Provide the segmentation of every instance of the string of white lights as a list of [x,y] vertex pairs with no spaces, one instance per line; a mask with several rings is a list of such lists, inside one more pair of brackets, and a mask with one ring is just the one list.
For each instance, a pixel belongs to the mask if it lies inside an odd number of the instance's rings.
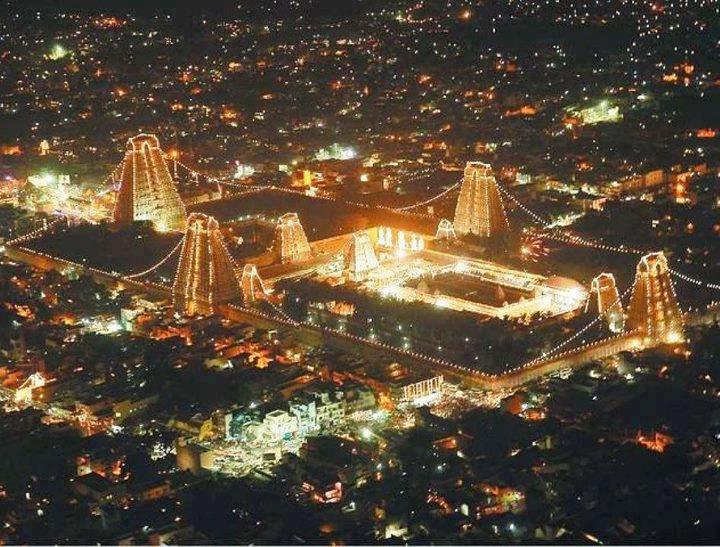
[[[551,357],[563,348],[583,334],[589,329],[602,319],[602,314],[597,314],[599,315],[574,334],[554,347],[547,351],[542,353],[540,356],[515,369],[523,369],[545,360]],[[636,280],[607,308],[610,309],[619,303],[621,304],[624,297],[635,288]]]
[[[594,241],[575,235],[564,232],[555,231],[543,234],[543,237],[563,242],[574,245],[579,245],[594,248],[600,250],[627,254],[644,255],[653,251],[632,248],[622,245],[616,246]],[[706,288],[714,290],[720,290],[720,284],[707,282],[687,275],[668,267],[668,269],[672,275],[687,282]],[[538,222],[544,228],[548,228],[550,223],[544,222],[540,216],[520,202],[510,193],[498,185],[501,192],[515,203],[525,212]]]
[[266,299],[265,302],[267,302],[273,310],[277,313],[284,319],[292,324],[296,326],[300,324],[299,322],[295,320],[291,317],[283,310],[277,306],[271,301]]
[[393,211],[401,212],[410,210],[427,205],[433,202],[442,198],[460,186],[460,181],[451,186],[440,193],[430,198],[416,203],[411,205],[396,208],[392,208]]
[[205,174],[195,170],[186,165],[179,160],[166,155],[166,159],[175,162],[179,166],[186,170],[190,174],[198,178],[203,177],[211,182],[218,183],[224,182],[217,178],[210,175]]
[[37,238],[53,229],[61,223],[67,220],[64,214],[55,219],[43,226],[16,238],[8,241],[6,245],[16,245],[28,242]]
[[105,186],[109,185],[109,182],[110,183],[118,178],[117,176],[118,170],[121,166],[122,165],[122,161],[117,164],[103,180],[100,185],[104,187]]
[[160,267],[168,261],[180,248],[186,236],[183,236],[178,242],[173,249],[158,262],[154,265],[143,271],[132,274],[125,275],[126,278],[131,279],[141,277],[150,273],[154,271]]
[[506,197],[512,201],[522,210],[532,218],[537,223],[543,228],[547,228],[550,223],[545,221],[537,214],[517,199],[513,194],[508,191],[498,182],[496,185],[499,191]]
[[543,235],[546,238],[564,242],[573,245],[595,248],[601,250],[625,254],[643,255],[653,252],[651,251],[632,248],[623,246],[624,245],[616,246],[610,245],[587,239],[576,235],[559,232],[555,233],[551,232]]
[[678,271],[668,267],[668,271],[674,276],[682,280],[702,287],[711,289],[716,290],[720,290],[720,284],[706,282],[702,280],[689,276]]
[[[267,187],[256,185],[241,184],[224,180],[218,178],[195,170],[176,159],[166,156],[167,160],[175,162],[179,166],[186,170],[189,174],[197,178],[203,177],[210,182],[221,185],[236,188],[247,191],[259,190]],[[238,197],[237,195],[233,195],[232,198]]]

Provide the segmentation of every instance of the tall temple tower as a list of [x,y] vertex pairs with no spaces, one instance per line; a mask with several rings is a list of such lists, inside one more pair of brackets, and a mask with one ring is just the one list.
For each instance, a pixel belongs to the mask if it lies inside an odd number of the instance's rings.
[[118,224],[128,224],[140,220],[151,220],[155,228],[161,231],[184,231],[186,226],[186,210],[175,185],[156,136],[148,134],[141,134],[128,139],[128,147],[123,162],[120,188],[117,197],[113,217]]
[[489,237],[509,230],[509,226],[498,187],[490,165],[480,162],[467,162],[455,210],[454,225],[455,232],[459,235],[471,233],[483,237]]
[[299,220],[297,213],[290,212],[281,216],[276,227],[275,248],[279,255],[282,263],[299,262],[307,260],[311,257],[311,250],[304,230]]
[[345,251],[345,260],[347,269],[348,269],[350,278],[354,280],[360,280],[370,271],[378,267],[379,263],[374,250],[372,242],[369,236],[366,232],[360,232],[353,235]]
[[241,287],[244,304],[250,304],[263,297],[267,292],[259,275],[257,268],[254,264],[246,264],[243,268],[241,279]]
[[637,267],[634,287],[627,312],[626,326],[628,330],[639,330],[649,343],[677,343],[682,342],[684,338],[682,313],[677,300],[671,279],[665,255],[661,252],[647,254],[642,257]]
[[184,315],[209,315],[215,312],[215,305],[239,299],[241,295],[240,285],[236,276],[234,262],[224,244],[218,223],[213,217],[195,213],[188,218],[188,224],[180,255],[180,259],[172,291],[175,309]]
[[622,305],[614,276],[612,273],[601,273],[592,280],[590,292],[586,306],[586,312],[591,308],[596,308],[598,315],[602,316],[611,331],[617,333],[622,332],[624,328],[624,315]]

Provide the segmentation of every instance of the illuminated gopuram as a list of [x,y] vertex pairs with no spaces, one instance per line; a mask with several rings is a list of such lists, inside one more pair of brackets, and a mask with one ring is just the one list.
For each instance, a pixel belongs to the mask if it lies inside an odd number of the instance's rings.
[[453,225],[455,231],[458,235],[473,234],[483,237],[489,237],[507,231],[509,226],[498,187],[490,165],[480,162],[467,162],[456,206]]
[[668,268],[666,256],[661,252],[644,255],[637,266],[635,282],[627,312],[626,329],[631,330],[637,330],[641,332],[648,343],[679,343],[684,339],[682,313],[677,300]]
[[236,276],[234,263],[223,241],[218,222],[213,217],[195,213],[188,218],[188,224],[180,255],[180,259],[172,291],[175,310],[186,315],[208,315],[214,313],[216,305],[238,299],[241,295],[240,285]]
[[590,292],[586,307],[586,311],[592,308],[596,309],[598,314],[606,321],[610,330],[616,333],[622,332],[624,328],[624,314],[619,294],[613,274],[609,273],[601,273],[592,280]]
[[354,280],[359,280],[364,278],[368,272],[378,267],[378,262],[372,242],[369,235],[365,232],[353,234],[345,252],[345,257],[346,267],[349,273],[349,277]]
[[311,250],[304,230],[300,222],[297,214],[289,212],[281,216],[276,227],[275,244],[275,248],[278,253],[282,263],[298,262],[308,260],[311,256]]
[[441,240],[452,240],[456,239],[456,235],[455,230],[452,223],[446,219],[441,219],[438,225],[436,233],[436,239]]
[[128,147],[123,161],[120,187],[117,197],[113,216],[116,223],[129,224],[134,221],[145,220],[151,221],[156,229],[162,231],[184,231],[186,224],[186,212],[185,207],[177,190],[156,136],[148,134],[141,134],[128,139]]
[[264,285],[260,277],[256,266],[252,264],[246,264],[243,269],[241,279],[241,285],[243,301],[246,305],[254,302],[263,297],[266,293]]

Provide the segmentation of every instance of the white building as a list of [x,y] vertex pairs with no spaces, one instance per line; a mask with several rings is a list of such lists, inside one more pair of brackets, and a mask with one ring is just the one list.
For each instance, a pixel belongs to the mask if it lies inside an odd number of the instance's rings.
[[279,441],[297,433],[299,431],[297,418],[286,411],[279,409],[270,412],[266,414],[263,421],[263,425],[272,440]]
[[314,397],[306,396],[302,396],[292,399],[289,403],[289,411],[297,420],[300,433],[304,435],[317,432],[319,428],[318,423],[316,401]]

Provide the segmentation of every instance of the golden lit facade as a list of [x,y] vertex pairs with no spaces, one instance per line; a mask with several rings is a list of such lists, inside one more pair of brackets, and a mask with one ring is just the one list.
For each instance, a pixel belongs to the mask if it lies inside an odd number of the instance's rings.
[[607,323],[610,330],[616,333],[622,332],[624,328],[624,314],[620,297],[616,284],[615,277],[610,273],[601,273],[592,280],[586,311],[594,307]]
[[456,235],[472,234],[483,237],[490,237],[508,231],[509,225],[500,194],[491,166],[481,162],[467,162],[456,206],[453,225]]
[[122,166],[121,183],[117,197],[113,216],[116,223],[129,224],[135,221],[151,221],[158,231],[184,231],[186,224],[186,210],[173,180],[156,136],[148,134],[141,134],[128,139],[128,146]]
[[683,316],[677,300],[671,279],[666,257],[662,252],[648,254],[642,257],[637,267],[634,287],[627,313],[626,327],[630,330],[639,330],[650,343],[678,343],[684,340],[683,325]]
[[224,244],[218,223],[213,217],[195,213],[189,217],[186,233],[181,250],[180,259],[172,292],[175,309],[185,315],[209,315],[214,313],[216,305],[240,299],[241,293],[240,285],[236,276],[234,262]]
[[367,273],[377,268],[379,264],[373,245],[371,238],[367,232],[360,232],[352,235],[345,253],[345,261],[349,276],[352,280],[358,280],[364,278]]
[[282,263],[286,263],[301,262],[307,260],[311,257],[311,249],[307,237],[298,217],[297,213],[290,212],[281,216],[276,227],[275,248],[279,256]]

